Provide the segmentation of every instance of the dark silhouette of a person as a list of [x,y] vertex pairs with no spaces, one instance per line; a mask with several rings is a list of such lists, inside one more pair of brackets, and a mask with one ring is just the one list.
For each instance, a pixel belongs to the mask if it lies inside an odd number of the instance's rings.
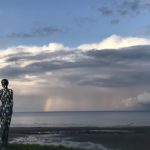
[[1,99],[0,113],[1,129],[1,135],[2,145],[2,149],[0,150],[8,150],[8,140],[9,128],[11,121],[11,119],[13,111],[13,91],[12,89],[8,89],[8,85],[9,83],[7,79],[2,79],[1,82],[3,89],[0,90],[0,101]]

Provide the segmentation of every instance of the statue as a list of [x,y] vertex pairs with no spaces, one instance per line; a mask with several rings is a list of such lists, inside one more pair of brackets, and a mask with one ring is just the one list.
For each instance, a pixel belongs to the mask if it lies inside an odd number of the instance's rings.
[[8,89],[8,85],[9,83],[7,79],[2,79],[1,82],[3,89],[0,90],[0,101],[1,99],[0,113],[1,129],[1,135],[2,145],[2,149],[0,150],[8,150],[8,142],[9,128],[11,121],[11,119],[13,111],[13,91],[12,89]]

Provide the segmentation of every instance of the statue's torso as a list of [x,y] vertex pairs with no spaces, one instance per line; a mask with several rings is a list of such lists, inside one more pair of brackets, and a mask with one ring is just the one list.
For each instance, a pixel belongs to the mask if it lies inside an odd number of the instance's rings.
[[2,104],[1,107],[1,117],[3,118],[8,117],[12,115],[13,107],[13,90],[9,89],[4,89],[0,90],[0,99]]

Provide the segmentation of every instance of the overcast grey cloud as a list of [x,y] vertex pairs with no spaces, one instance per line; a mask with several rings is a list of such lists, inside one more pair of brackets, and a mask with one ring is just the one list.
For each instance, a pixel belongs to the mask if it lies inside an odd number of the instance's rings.
[[[76,48],[67,48],[59,44],[54,43],[49,46],[35,47],[31,47],[19,46],[3,51],[0,56],[1,58],[1,63],[0,73],[2,78],[9,78],[12,82],[13,89],[20,92],[16,92],[16,101],[19,101],[15,108],[17,110],[25,110],[26,105],[29,101],[24,99],[27,95],[28,99],[33,99],[37,101],[37,105],[36,107],[36,102],[32,104],[35,110],[45,110],[44,105],[47,100],[50,100],[53,105],[56,101],[62,104],[60,109],[60,105],[55,105],[57,106],[49,109],[54,110],[88,110],[99,110],[97,109],[106,110],[114,110],[144,109],[143,102],[134,100],[136,96],[145,92],[150,88],[150,79],[149,81],[150,73],[150,45],[136,46],[132,46],[124,48],[114,49],[93,49],[86,51]],[[80,108],[75,106],[80,102]],[[87,102],[86,108],[82,104]],[[114,102],[110,104],[110,100]]]
[[[11,55],[6,59],[6,63],[10,64],[0,69],[0,71],[4,76],[17,77],[27,74],[37,75],[38,74],[65,69],[74,69],[78,68],[84,71],[88,70],[89,71],[88,75],[79,77],[81,79],[75,82],[84,85],[98,86],[105,87],[105,86],[110,87],[120,87],[133,86],[137,86],[137,84],[149,84],[149,77],[150,73],[148,69],[150,65],[150,46],[136,46],[134,47],[125,48],[118,50],[113,49],[109,50],[100,50],[102,51],[94,50],[85,52],[81,52],[77,50],[66,52],[59,51],[52,53],[45,53],[34,55],[35,56],[29,55],[22,55],[16,56]],[[92,75],[94,70],[100,70],[97,72],[97,76],[100,75],[104,67],[111,71],[105,74],[111,76],[108,78],[90,77],[88,76]],[[22,61],[33,61],[31,64],[21,67],[18,65],[14,65]],[[74,57],[78,57],[78,59],[72,62],[60,58],[67,57]],[[72,76],[75,76],[74,72]],[[80,56],[79,55],[80,52]]]

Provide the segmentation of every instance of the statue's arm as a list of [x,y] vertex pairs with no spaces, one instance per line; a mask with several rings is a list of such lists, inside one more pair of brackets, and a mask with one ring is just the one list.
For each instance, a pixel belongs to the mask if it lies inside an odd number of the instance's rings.
[[0,99],[1,103],[0,108],[0,116],[1,118],[2,107],[2,103],[1,99],[2,95],[2,90],[0,90]]
[[13,90],[11,88],[11,104],[13,107]]
[[0,90],[0,102],[1,100],[2,94],[2,90]]

